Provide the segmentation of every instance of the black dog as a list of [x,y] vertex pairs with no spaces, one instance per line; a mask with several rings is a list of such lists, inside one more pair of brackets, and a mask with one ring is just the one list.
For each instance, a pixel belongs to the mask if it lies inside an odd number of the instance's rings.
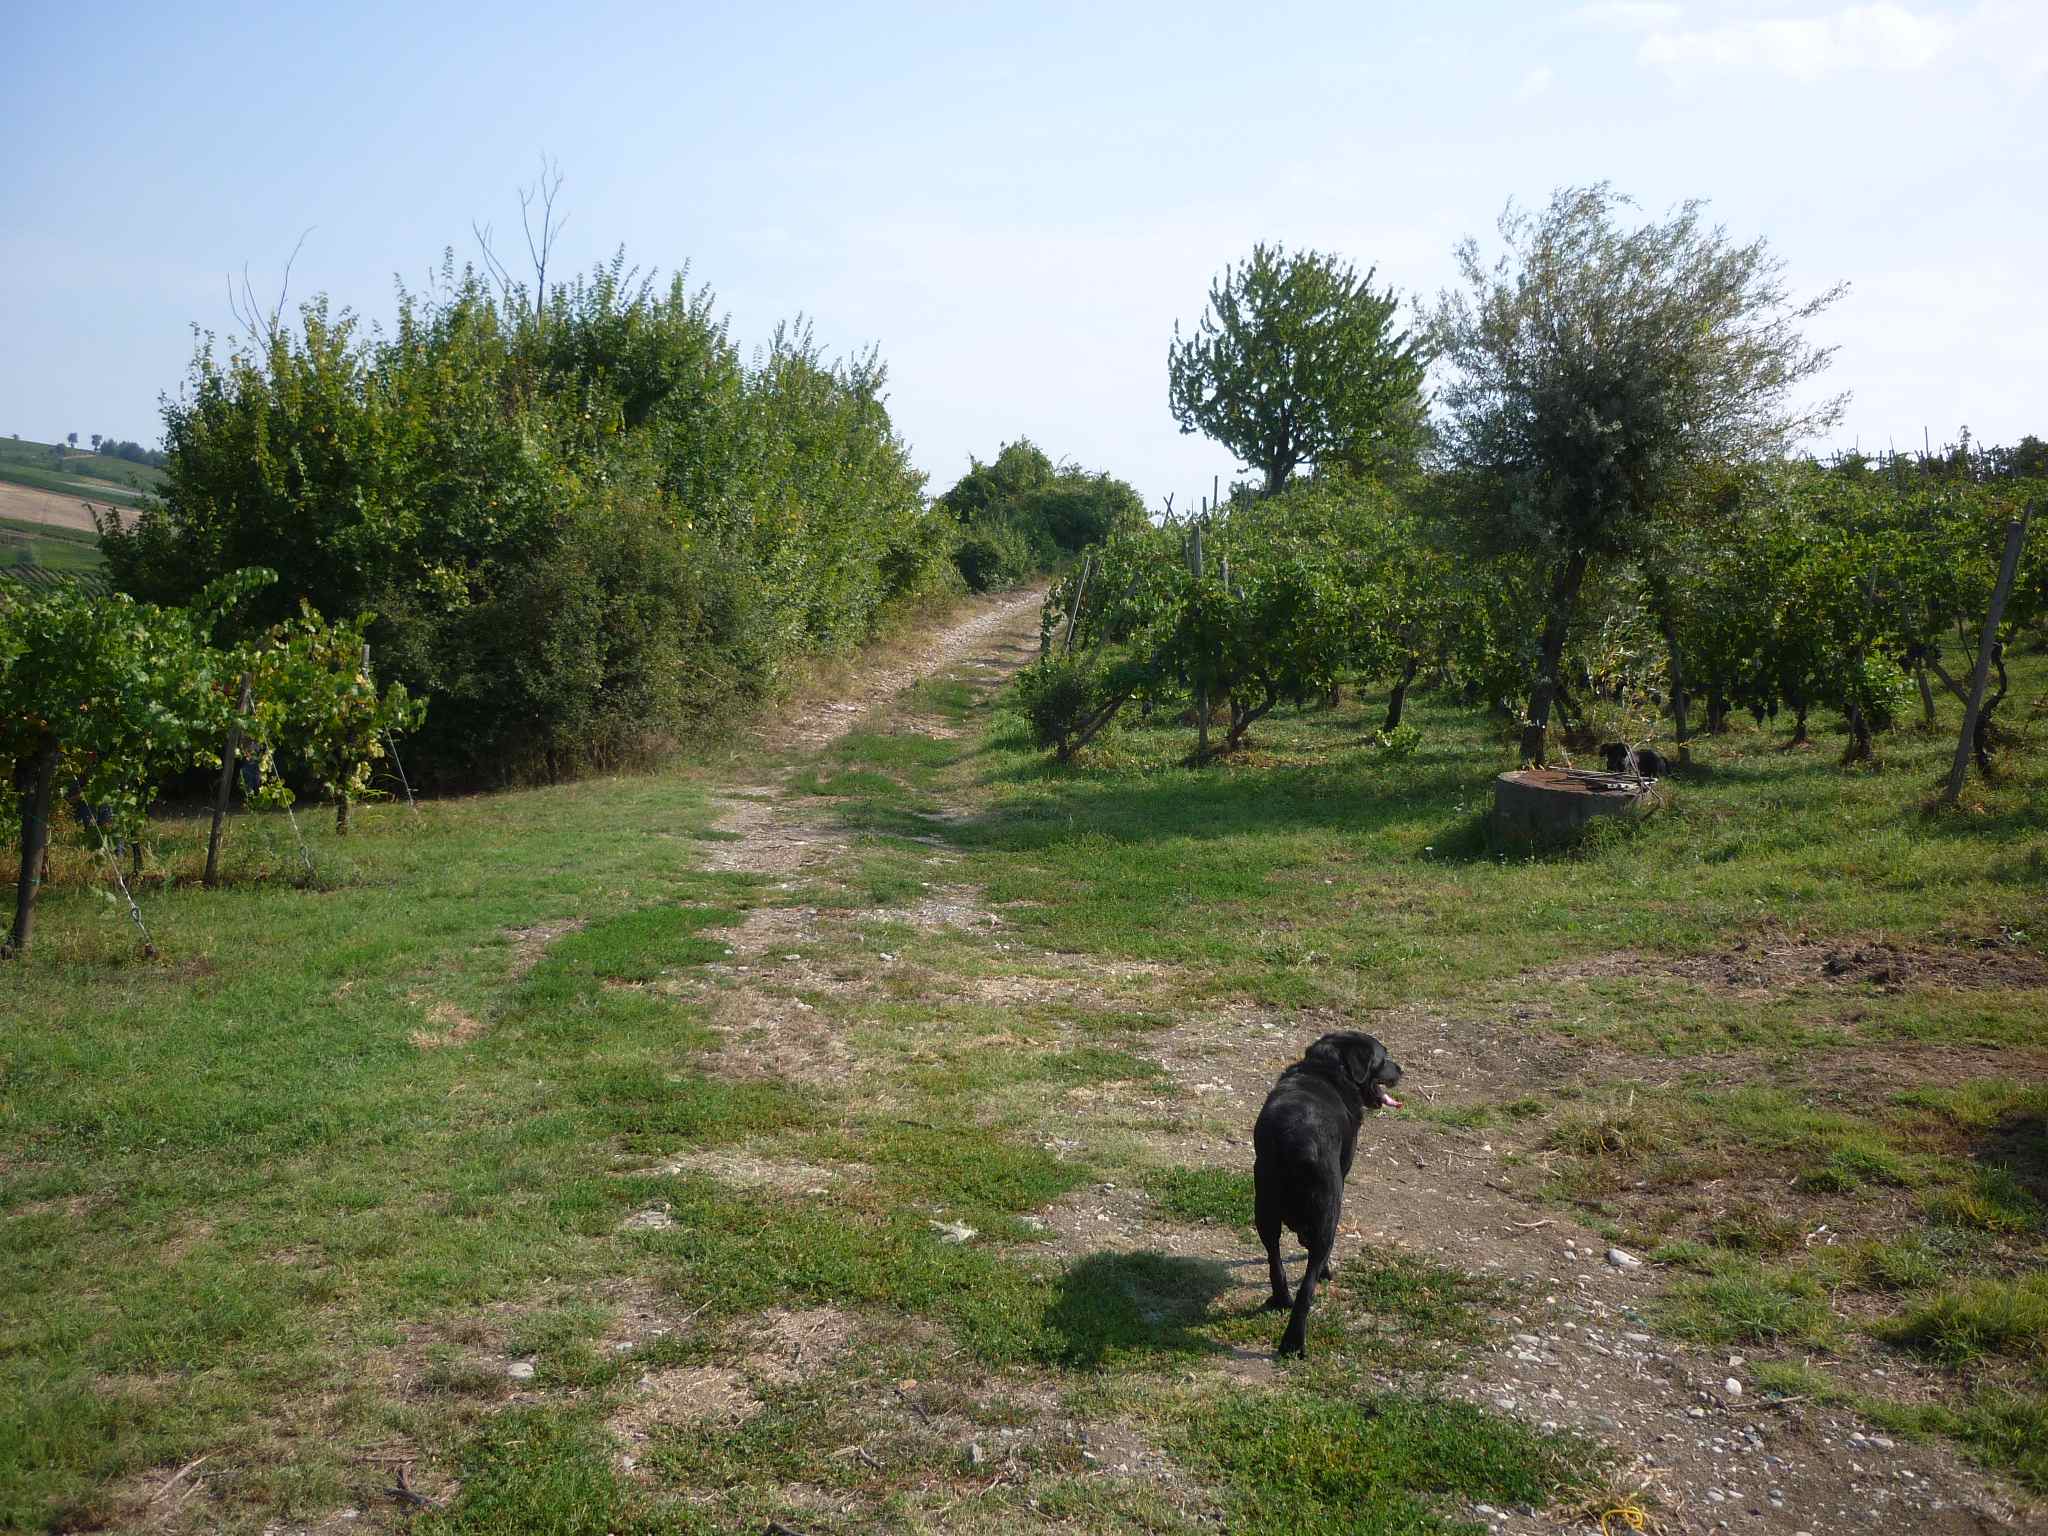
[[1632,773],[1641,777],[1662,777],[1668,775],[1669,763],[1654,747],[1639,747],[1632,751],[1624,742],[1609,742],[1600,747],[1607,771],[1614,774]]
[[[1344,1184],[1353,1160],[1357,1136],[1367,1108],[1400,1106],[1386,1091],[1403,1075],[1378,1039],[1356,1031],[1326,1034],[1308,1048],[1303,1059],[1285,1070],[1266,1101],[1254,1128],[1255,1224],[1268,1255],[1272,1289],[1267,1308],[1293,1310],[1279,1347],[1281,1355],[1304,1353],[1307,1318],[1318,1279],[1327,1279],[1341,1212]],[[1292,1230],[1308,1249],[1307,1270],[1292,1300],[1279,1251],[1283,1226]]]

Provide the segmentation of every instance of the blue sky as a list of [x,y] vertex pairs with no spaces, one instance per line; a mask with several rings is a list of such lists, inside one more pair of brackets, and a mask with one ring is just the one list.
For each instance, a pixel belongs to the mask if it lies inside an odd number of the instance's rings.
[[1460,236],[1488,237],[1505,201],[1541,202],[1558,185],[1606,179],[1653,211],[1700,196],[1735,236],[1768,238],[1802,294],[1846,278],[1852,293],[1812,333],[1840,350],[1826,386],[1854,395],[1838,442],[1908,446],[1970,426],[1985,440],[2048,432],[2048,310],[2039,297],[2048,245],[2048,3],[1817,5],[1788,0],[1560,4],[859,6],[542,6],[11,6],[11,67],[0,107],[11,185],[0,240],[0,429],[39,439],[96,431],[155,442],[158,397],[183,379],[194,324],[227,332],[230,273],[269,293],[305,229],[291,290],[388,317],[394,274],[418,285],[447,244],[469,255],[472,219],[516,227],[516,191],[549,153],[565,173],[563,261],[584,266],[624,244],[631,259],[710,283],[746,346],[801,309],[833,351],[881,343],[896,423],[937,490],[1014,436],[1183,502],[1236,467],[1221,448],[1177,433],[1166,408],[1165,355],[1175,321],[1193,322],[1214,273],[1262,239],[1341,252],[1408,294],[1435,294]]

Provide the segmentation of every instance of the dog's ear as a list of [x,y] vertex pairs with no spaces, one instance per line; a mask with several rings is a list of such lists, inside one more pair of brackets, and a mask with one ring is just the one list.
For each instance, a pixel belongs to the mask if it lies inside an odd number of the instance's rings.
[[1342,1047],[1345,1070],[1355,1084],[1363,1087],[1373,1084],[1387,1059],[1387,1053],[1383,1045],[1375,1038],[1368,1035],[1358,1035],[1347,1039]]
[[1304,1052],[1303,1061],[1324,1069],[1348,1074],[1350,1070],[1342,1037],[1334,1034],[1326,1034],[1309,1045]]

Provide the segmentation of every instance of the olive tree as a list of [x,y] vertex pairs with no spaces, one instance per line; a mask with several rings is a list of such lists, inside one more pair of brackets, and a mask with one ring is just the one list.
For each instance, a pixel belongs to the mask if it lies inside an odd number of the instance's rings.
[[1229,266],[1214,283],[1195,335],[1183,339],[1177,324],[1169,355],[1169,404],[1182,433],[1202,432],[1263,473],[1265,495],[1279,492],[1297,468],[1338,464],[1370,472],[1386,472],[1413,464],[1423,440],[1426,416],[1422,392],[1426,362],[1416,341],[1395,326],[1397,300],[1392,290],[1374,291],[1371,278],[1335,256],[1259,244],[1244,264]]
[[1444,291],[1429,317],[1428,337],[1443,361],[1441,447],[1448,467],[1470,473],[1483,492],[1469,510],[1483,545],[1540,556],[1549,570],[1547,609],[1521,746],[1525,761],[1542,762],[1563,647],[1593,561],[1647,556],[1660,517],[1706,465],[1762,461],[1838,420],[1844,397],[1802,402],[1803,386],[1827,366],[1832,350],[1808,345],[1800,327],[1840,296],[1840,285],[1802,302],[1789,297],[1781,263],[1761,240],[1738,245],[1691,200],[1662,220],[1626,226],[1629,202],[1605,184],[1559,190],[1540,214],[1509,205],[1498,224],[1505,252],[1490,264],[1470,238],[1456,249],[1462,289]]

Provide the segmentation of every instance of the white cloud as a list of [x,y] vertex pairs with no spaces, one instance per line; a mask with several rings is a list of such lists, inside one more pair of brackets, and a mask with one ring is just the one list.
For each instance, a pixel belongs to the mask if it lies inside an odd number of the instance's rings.
[[1816,16],[1748,20],[1697,30],[1657,30],[1644,39],[1637,54],[1641,62],[1674,74],[1713,69],[1765,70],[1805,81],[1856,71],[1908,72],[1927,68],[1955,45],[1959,28],[1946,12],[1917,13],[1889,0]]
[[1513,100],[1517,103],[1526,103],[1545,93],[1554,82],[1554,73],[1548,65],[1538,65],[1526,74],[1513,94]]
[[1568,14],[1567,19],[1574,24],[1604,30],[1633,32],[1674,26],[1682,14],[1682,6],[1665,0],[1598,0],[1598,2],[1581,5]]
[[2009,81],[2028,85],[2048,75],[2048,9],[2034,0],[1988,0],[1969,15],[1963,23],[1967,51],[1990,62],[1994,69]]

